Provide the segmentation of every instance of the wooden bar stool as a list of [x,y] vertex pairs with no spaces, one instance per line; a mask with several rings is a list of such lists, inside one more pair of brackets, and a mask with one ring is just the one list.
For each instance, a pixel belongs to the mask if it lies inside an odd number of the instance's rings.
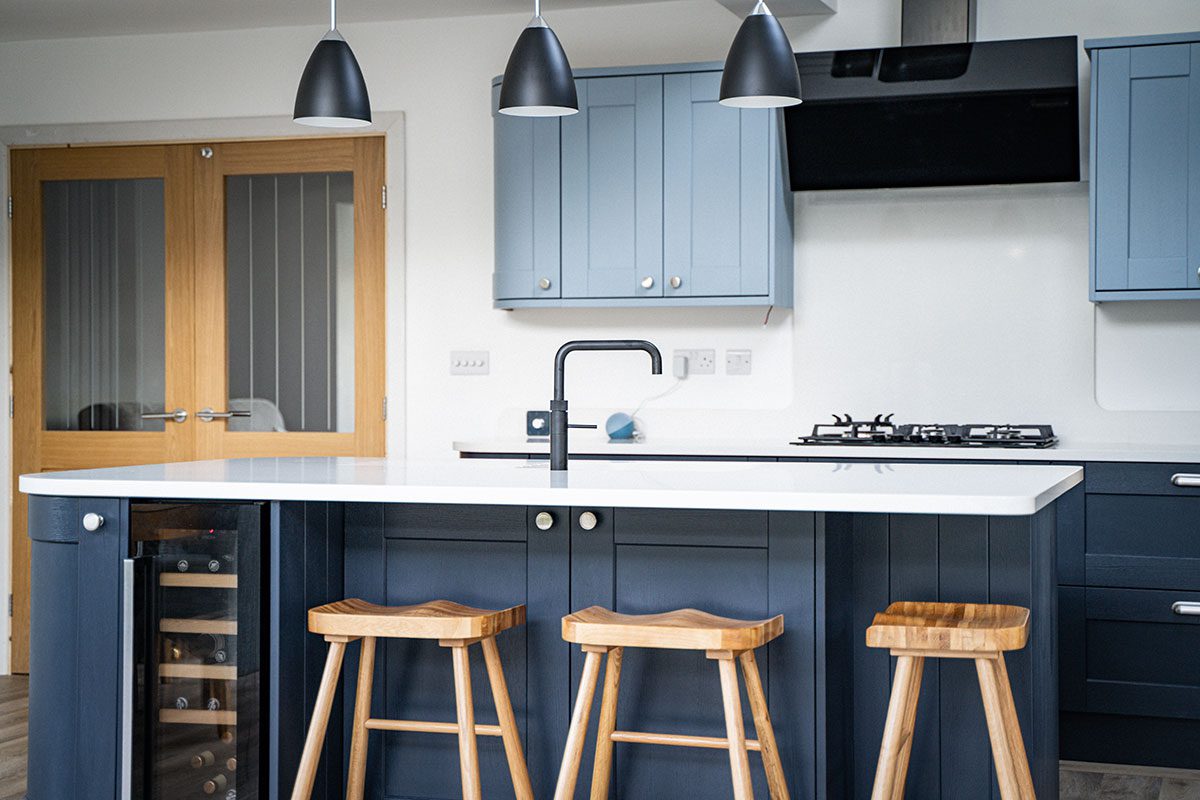
[[[554,796],[555,800],[570,800],[574,794],[602,656],[607,654],[604,685],[596,743],[591,788],[591,800],[608,800],[613,743],[619,742],[722,749],[729,751],[735,800],[753,800],[753,794],[747,750],[761,751],[772,800],[788,800],[788,791],[754,652],[783,633],[783,616],[754,621],[723,618],[693,609],[646,615],[626,615],[595,606],[568,615],[562,619],[562,636],[566,641],[580,644],[585,655],[583,672]],[[623,648],[627,647],[701,650],[718,663],[726,727],[726,738],[615,730]],[[759,740],[749,740],[745,737],[735,661],[740,662]]]
[[897,602],[875,617],[865,636],[867,647],[890,649],[891,654],[898,657],[872,796],[872,800],[902,800],[904,792],[925,658],[970,658],[975,662],[1001,795],[1004,800],[1035,800],[1032,779],[1002,652],[1022,649],[1028,640],[1029,609],[1006,605],[921,602]]
[[[311,633],[324,634],[329,650],[291,799],[309,800],[347,643],[361,639],[360,661],[352,732],[347,799],[360,800],[363,796],[369,730],[458,734],[463,797],[467,800],[480,800],[481,792],[476,735],[501,736],[517,799],[532,800],[533,794],[495,638],[498,633],[525,623],[526,609],[523,605],[497,611],[478,609],[443,600],[402,607],[384,607],[353,598],[310,609],[307,626]],[[389,638],[434,639],[452,652],[457,716],[457,723],[370,718],[376,637]],[[498,718],[499,725],[475,724],[467,646],[481,643]]]

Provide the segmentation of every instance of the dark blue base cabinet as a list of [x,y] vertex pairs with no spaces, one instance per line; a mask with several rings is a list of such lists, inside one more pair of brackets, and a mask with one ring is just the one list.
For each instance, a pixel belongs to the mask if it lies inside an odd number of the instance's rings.
[[[265,797],[288,796],[325,655],[324,641],[305,632],[305,608],[345,596],[401,605],[441,596],[485,608],[525,603],[529,624],[500,635],[500,649],[537,797],[551,796],[581,668],[580,653],[560,640],[560,617],[572,609],[599,603],[630,614],[691,606],[738,617],[785,616],[786,631],[758,658],[793,798],[868,798],[886,710],[893,659],[863,645],[871,614],[897,599],[1010,602],[1030,606],[1034,619],[1031,644],[1008,662],[1039,797],[1056,797],[1058,743],[1054,508],[1023,518],[620,509],[309,503],[270,503],[263,668],[268,697],[261,734]],[[119,601],[126,500],[34,499],[30,506],[34,537],[34,671],[31,677],[30,800],[119,797],[122,710]],[[997,797],[981,700],[970,663],[927,665],[907,797],[971,799]],[[718,676],[702,653],[632,650],[626,654],[618,726],[624,729],[723,735]],[[727,757],[720,751],[619,744],[615,752],[613,797],[700,800],[730,796]],[[368,798],[460,798],[455,736],[373,732],[369,741]],[[449,654],[432,642],[388,641],[379,651],[372,714],[393,718],[454,719]],[[314,797],[341,798],[352,703],[338,699],[344,726],[331,726]],[[513,796],[500,741],[485,736],[479,741],[485,797]],[[473,652],[476,716],[480,723],[496,722],[481,658]],[[78,519],[95,505],[111,521],[100,536],[81,531]],[[358,655],[355,644],[348,651],[342,697],[352,697]],[[555,523],[546,531],[534,524],[540,511],[551,511]],[[585,509],[600,519],[591,531],[577,526]],[[591,741],[579,791],[586,793]],[[756,795],[767,795],[761,776],[756,775]]]

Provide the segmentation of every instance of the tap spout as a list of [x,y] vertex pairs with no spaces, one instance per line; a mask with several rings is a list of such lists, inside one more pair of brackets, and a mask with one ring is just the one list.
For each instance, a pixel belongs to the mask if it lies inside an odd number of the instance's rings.
[[658,375],[662,373],[662,362],[661,353],[655,345],[647,340],[578,340],[567,342],[560,347],[555,357],[554,372],[554,394],[550,406],[551,414],[550,437],[551,452],[550,457],[552,470],[566,470],[568,457],[567,446],[567,432],[569,427],[565,394],[565,365],[567,355],[577,350],[594,351],[609,351],[640,350],[650,354],[652,374]]

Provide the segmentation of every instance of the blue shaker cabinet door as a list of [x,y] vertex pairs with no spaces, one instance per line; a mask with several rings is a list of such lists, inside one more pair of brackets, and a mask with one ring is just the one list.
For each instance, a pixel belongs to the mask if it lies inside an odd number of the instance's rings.
[[493,87],[492,107],[494,123],[495,271],[493,277],[493,296],[498,299],[560,298],[560,135],[558,118],[531,118],[503,115],[498,112],[499,87]]
[[664,93],[664,196],[665,204],[664,273],[668,284],[666,296],[721,297],[768,295],[769,290],[771,232],[772,146],[775,112],[765,109],[742,110],[719,105],[720,72],[666,75]]
[[[1193,75],[1193,65],[1200,56],[1200,47],[1188,43],[1100,50],[1095,60],[1095,135],[1096,291],[1200,288],[1194,265],[1200,258],[1200,224],[1192,220],[1200,211],[1200,164],[1190,164],[1200,152],[1200,83]],[[1189,232],[1193,241],[1189,253]]]
[[662,296],[662,75],[584,79],[577,82],[580,113],[562,118],[562,298],[621,298]]

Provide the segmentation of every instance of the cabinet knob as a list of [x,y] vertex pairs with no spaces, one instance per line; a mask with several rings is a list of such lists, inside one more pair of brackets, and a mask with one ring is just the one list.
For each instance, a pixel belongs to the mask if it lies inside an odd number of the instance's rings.
[[544,531],[549,530],[554,524],[554,517],[550,512],[542,511],[537,514],[535,518],[535,524],[538,529]]
[[538,282],[539,288],[543,290],[548,290],[552,284],[551,280],[547,277],[541,277]]
[[652,276],[645,276],[641,281],[641,286],[645,289],[651,289],[654,285],[654,280]]
[[83,528],[90,532],[94,532],[100,529],[103,525],[105,521],[103,516],[93,512],[89,512],[83,516],[82,521]]
[[598,517],[594,512],[588,511],[580,513],[579,520],[579,526],[586,531],[590,531],[596,528],[598,524]]
[[678,289],[682,284],[682,280],[680,276],[672,276],[669,280],[669,284],[672,289]]

